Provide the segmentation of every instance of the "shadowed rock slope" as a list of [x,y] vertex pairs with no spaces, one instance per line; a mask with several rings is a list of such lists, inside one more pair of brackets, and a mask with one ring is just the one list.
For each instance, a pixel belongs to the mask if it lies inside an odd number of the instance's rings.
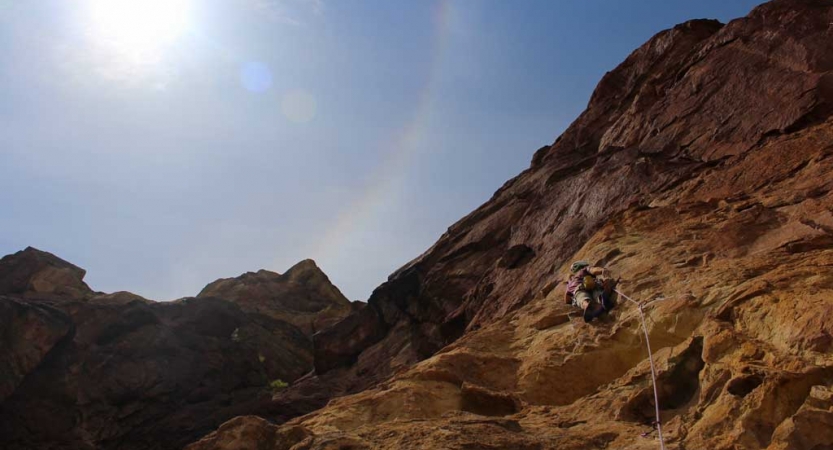
[[356,302],[351,304],[312,260],[305,260],[290,268],[284,275],[264,270],[246,273],[236,278],[220,279],[208,285],[198,294],[197,298],[216,297],[233,301],[246,311],[257,312],[294,325],[310,336],[317,331],[328,327],[344,318],[364,303]]
[[[276,378],[290,383],[312,369],[312,346],[309,332],[280,319],[294,312],[282,309],[286,303],[305,310],[304,318],[312,323],[319,319],[315,311],[324,311],[323,321],[329,320],[340,311],[346,315],[351,305],[339,295],[321,298],[321,293],[339,293],[312,261],[302,262],[286,275],[289,286],[273,295],[274,302],[256,307],[221,298],[226,292],[169,302],[153,302],[127,292],[108,294],[93,292],[83,281],[84,271],[49,253],[30,248],[0,260],[0,449],[179,449],[236,415],[252,413],[267,415],[285,414],[271,399],[269,384]],[[304,306],[308,298],[316,303]]]
[[657,34],[601,80],[583,114],[553,144],[536,151],[530,168],[505,184],[488,202],[449,228],[431,249],[398,271],[372,294],[367,307],[314,337],[316,375],[303,378],[275,400],[323,405],[329,396],[358,392],[331,400],[326,407],[280,426],[254,416],[236,418],[188,449],[512,449],[659,448],[651,423],[654,407],[645,345],[636,308],[627,302],[603,321],[587,325],[563,301],[564,274],[572,259],[589,259],[622,275],[621,289],[635,299],[668,298],[649,308],[647,322],[658,370],[661,415],[669,449],[830,449],[833,440],[833,196],[833,0],[775,0],[726,25],[710,20],[694,20]]

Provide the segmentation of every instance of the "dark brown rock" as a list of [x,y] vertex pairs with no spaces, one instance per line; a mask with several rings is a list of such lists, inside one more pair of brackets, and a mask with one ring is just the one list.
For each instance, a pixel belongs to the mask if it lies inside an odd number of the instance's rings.
[[236,278],[220,279],[206,286],[196,297],[213,297],[222,298],[235,302],[244,310],[264,314],[294,325],[310,336],[319,330],[324,329],[346,317],[354,308],[351,304],[312,260],[305,260],[290,268],[284,275],[264,270],[246,273]]
[[[224,421],[245,411],[268,414],[271,407],[269,383],[277,378],[291,383],[311,368],[311,350],[309,340],[295,327],[266,316],[246,313],[234,304],[219,299],[205,298],[168,303],[91,304],[84,302],[64,302],[62,306],[76,331],[73,339],[52,350],[49,359],[27,374],[26,378],[0,406],[0,446],[8,449],[52,446],[110,448],[178,448],[211,430]],[[54,338],[34,326],[24,332],[14,327],[21,337],[30,336],[49,343],[60,337],[60,332]],[[33,362],[42,351],[32,354]]]
[[0,403],[16,389],[25,376],[38,367],[54,347],[71,335],[73,331],[72,322],[66,314],[44,305],[33,305],[7,297],[0,296],[0,323],[2,327],[0,334]]
[[[290,384],[312,370],[312,343],[309,334],[314,326],[321,326],[360,308],[346,300],[312,261],[301,262],[282,276],[264,271],[214,283],[198,298],[186,298],[171,302],[153,302],[128,292],[96,293],[83,284],[83,270],[50,254],[30,248],[0,260],[0,285],[8,295],[0,297],[0,448],[178,449],[212,430],[225,421],[246,412],[289,418],[303,411],[271,400],[276,390],[269,385],[277,379]],[[212,289],[231,298],[221,299],[209,295]]]
[[82,269],[63,260],[50,253],[41,251],[32,247],[26,249],[0,259],[0,294],[10,294],[56,298],[64,297],[75,298],[84,298],[94,293],[83,281],[86,272]]
[[315,353],[314,359],[316,363],[315,370],[319,373],[324,373],[333,368],[354,363],[360,352],[351,349],[363,349],[376,342],[382,337],[383,330],[379,313],[372,307],[366,307],[329,328],[323,330],[315,334],[313,338]]

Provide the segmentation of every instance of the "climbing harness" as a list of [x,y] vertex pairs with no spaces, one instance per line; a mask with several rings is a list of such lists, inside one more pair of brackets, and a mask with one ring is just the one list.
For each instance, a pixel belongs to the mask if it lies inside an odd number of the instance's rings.
[[647,302],[638,302],[617,289],[614,289],[616,293],[628,300],[637,306],[641,321],[648,353],[651,371],[653,389],[655,401],[656,424],[661,450],[665,450],[664,441],[662,433],[660,417],[660,411],[657,386],[655,366],[650,345],[649,336],[646,324],[644,312],[644,307],[648,306],[653,303],[661,301],[668,300],[668,298],[660,298]]

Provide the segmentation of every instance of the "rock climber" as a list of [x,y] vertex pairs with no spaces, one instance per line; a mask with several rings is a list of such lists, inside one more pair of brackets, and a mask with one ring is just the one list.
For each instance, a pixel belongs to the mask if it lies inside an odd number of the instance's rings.
[[595,318],[613,309],[616,303],[616,296],[615,287],[618,281],[609,276],[609,272],[606,268],[593,266],[585,261],[575,261],[570,268],[570,275],[565,294],[565,300],[567,304],[572,304],[582,309],[585,322],[590,322]]

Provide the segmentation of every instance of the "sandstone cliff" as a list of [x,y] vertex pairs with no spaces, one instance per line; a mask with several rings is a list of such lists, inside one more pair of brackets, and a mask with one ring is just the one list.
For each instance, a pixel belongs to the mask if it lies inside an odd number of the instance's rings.
[[728,24],[698,19],[657,34],[601,80],[585,111],[554,144],[536,151],[530,168],[505,184],[488,202],[449,228],[433,247],[394,274],[372,294],[367,307],[314,336],[315,374],[303,378],[275,400],[314,408],[343,393],[321,409],[280,426],[254,416],[236,418],[188,449],[288,449],[383,448],[510,449],[659,448],[651,423],[654,407],[645,344],[636,310],[627,302],[602,322],[586,325],[563,300],[563,278],[570,261],[581,257],[606,266],[623,277],[621,289],[635,299],[668,298],[648,310],[648,329],[658,367],[660,406],[669,449],[830,449],[833,443],[833,196],[833,0],[775,0]]
[[[307,324],[325,322],[350,311],[350,305],[311,260],[300,263],[276,284],[285,288],[272,293],[272,302],[264,305],[239,305],[221,289],[211,295],[157,303],[126,292],[107,294],[92,291],[83,281],[85,271],[51,254],[31,248],[0,259],[0,449],[179,449],[217,427],[221,423],[240,414],[295,415],[271,401],[270,383],[278,379],[290,383],[313,369],[310,330],[301,329]],[[303,309],[303,324],[280,320]]]

